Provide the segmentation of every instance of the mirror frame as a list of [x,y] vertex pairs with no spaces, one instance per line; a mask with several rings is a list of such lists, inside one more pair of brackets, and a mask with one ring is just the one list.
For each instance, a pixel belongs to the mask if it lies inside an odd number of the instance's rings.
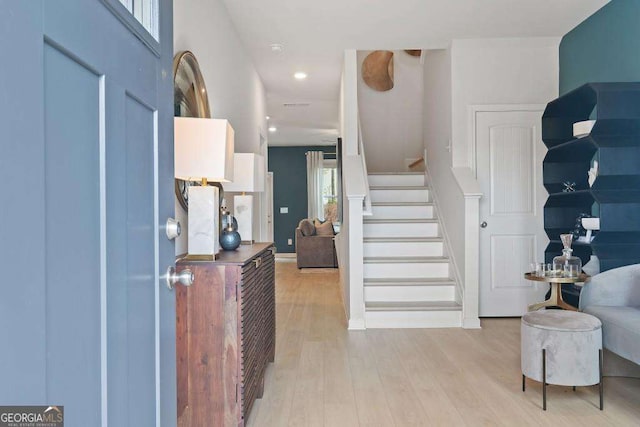
[[[174,56],[173,65],[174,97],[174,116],[179,117],[186,117],[207,118],[211,117],[207,91],[201,71],[197,60],[191,51],[180,51]],[[188,211],[188,187],[191,185],[198,185],[198,183],[176,179],[174,181],[174,188],[175,194],[180,204],[185,211]]]

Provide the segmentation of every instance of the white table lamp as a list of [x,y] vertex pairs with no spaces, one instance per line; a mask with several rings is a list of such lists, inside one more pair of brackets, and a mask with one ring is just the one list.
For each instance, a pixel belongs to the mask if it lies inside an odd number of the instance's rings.
[[201,181],[201,186],[190,186],[188,196],[189,201],[188,218],[188,257],[212,260],[219,252],[219,189],[206,184],[210,182],[227,182],[233,180],[234,168],[233,154],[234,148],[234,131],[228,121],[220,119],[174,117],[174,163],[175,177],[187,181]]
[[252,153],[234,153],[234,177],[233,181],[225,185],[226,192],[242,192],[243,194],[234,196],[234,215],[238,223],[238,231],[244,243],[253,243],[254,239],[253,232],[253,196],[244,194],[250,192],[260,192],[264,191],[265,161],[263,156]]

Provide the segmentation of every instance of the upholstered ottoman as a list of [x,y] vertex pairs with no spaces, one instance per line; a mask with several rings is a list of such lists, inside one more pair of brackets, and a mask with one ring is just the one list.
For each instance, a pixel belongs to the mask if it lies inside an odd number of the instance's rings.
[[527,313],[521,319],[521,346],[522,388],[525,392],[525,376],[543,383],[543,409],[546,410],[546,384],[569,386],[588,386],[599,384],[600,394],[600,409],[603,410],[602,359],[602,326],[600,320],[593,316],[585,313],[563,310],[540,310]]

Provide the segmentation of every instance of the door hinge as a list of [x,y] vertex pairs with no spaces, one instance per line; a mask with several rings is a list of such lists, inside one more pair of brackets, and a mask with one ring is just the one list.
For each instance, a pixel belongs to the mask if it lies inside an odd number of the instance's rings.
[[236,400],[236,404],[238,401],[238,384],[236,384],[236,394],[235,398]]

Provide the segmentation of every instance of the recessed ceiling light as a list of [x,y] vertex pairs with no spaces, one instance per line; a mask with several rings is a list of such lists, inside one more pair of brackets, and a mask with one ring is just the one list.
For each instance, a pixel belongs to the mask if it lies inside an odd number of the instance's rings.
[[270,116],[266,115],[268,116],[265,116],[266,121],[267,120],[270,120]]
[[294,74],[294,77],[299,80],[303,80],[307,78],[307,73],[299,71]]
[[283,51],[284,50],[284,46],[283,45],[278,43],[275,43],[270,45],[272,52],[279,53]]
[[276,132],[277,130],[278,129],[274,126],[272,126],[268,128],[268,131],[271,132]]

